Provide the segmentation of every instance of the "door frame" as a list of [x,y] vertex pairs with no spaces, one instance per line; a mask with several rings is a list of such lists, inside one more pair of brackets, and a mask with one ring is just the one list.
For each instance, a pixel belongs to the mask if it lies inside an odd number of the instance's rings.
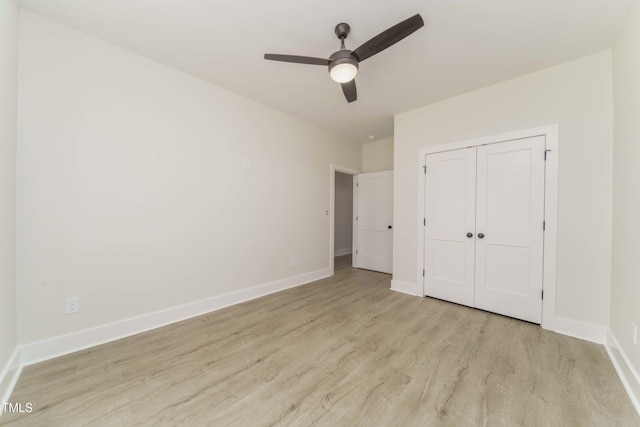
[[544,213],[545,227],[543,249],[543,287],[544,297],[542,301],[542,328],[549,330],[555,330],[556,319],[555,315],[557,252],[558,158],[558,142],[559,124],[551,124],[544,126],[533,128],[429,147],[425,147],[419,150],[418,163],[418,205],[417,228],[418,243],[417,252],[417,279],[419,296],[425,297],[424,285],[425,233],[424,221],[425,217],[425,159],[427,154],[466,148],[539,136],[545,136],[545,147],[547,154],[545,165],[545,190]]
[[[335,242],[335,235],[334,237],[335,229],[335,173],[338,172],[354,176],[360,173],[360,171],[356,169],[331,163],[330,166],[330,180],[329,203],[329,265],[332,276],[334,273],[334,256],[335,250],[334,246]],[[355,203],[356,197],[355,192],[353,196],[354,203]]]

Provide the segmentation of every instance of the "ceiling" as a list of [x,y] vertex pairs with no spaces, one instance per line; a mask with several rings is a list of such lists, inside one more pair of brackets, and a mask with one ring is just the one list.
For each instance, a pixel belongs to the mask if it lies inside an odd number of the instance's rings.
[[[352,0],[21,0],[22,7],[282,111],[359,140],[365,140],[370,135],[384,138],[393,136],[393,115],[511,78],[594,53],[611,47],[632,0]],[[426,26],[392,47],[362,63],[357,78],[358,100],[350,105],[346,102],[339,85],[331,80],[325,67],[267,61],[262,58],[265,52],[327,57],[340,47],[333,28],[340,22],[348,22],[352,28],[345,45],[352,50],[375,35],[416,13],[421,13]]]

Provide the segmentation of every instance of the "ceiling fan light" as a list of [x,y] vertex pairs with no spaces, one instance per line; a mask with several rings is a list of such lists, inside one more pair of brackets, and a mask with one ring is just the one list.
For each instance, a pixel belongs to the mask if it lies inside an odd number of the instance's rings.
[[349,82],[354,79],[358,71],[358,67],[353,63],[349,61],[341,62],[340,63],[332,64],[333,66],[329,70],[331,78],[335,81],[339,83],[345,83]]

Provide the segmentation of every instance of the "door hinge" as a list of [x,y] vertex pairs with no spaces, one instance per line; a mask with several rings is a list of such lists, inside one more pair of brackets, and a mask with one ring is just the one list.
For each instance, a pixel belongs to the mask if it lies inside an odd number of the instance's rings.
[[358,188],[359,187],[359,183],[357,181],[356,183],[356,187]]
[[423,226],[426,226],[426,218],[424,218],[423,221]]
[[547,221],[543,220],[543,231],[547,230],[546,229],[546,222]]
[[423,164],[424,174],[426,174],[426,171],[427,167],[428,166],[424,165]]
[[423,269],[422,272],[422,276],[425,277],[425,269]]
[[358,215],[357,217],[356,215],[356,221],[360,220],[359,219]]
[[543,301],[544,297],[544,290],[542,290],[541,293],[541,298]]
[[358,254],[358,250],[356,248],[356,256]]
[[544,155],[544,159],[546,162],[547,158],[547,153],[551,151],[550,149],[545,149]]

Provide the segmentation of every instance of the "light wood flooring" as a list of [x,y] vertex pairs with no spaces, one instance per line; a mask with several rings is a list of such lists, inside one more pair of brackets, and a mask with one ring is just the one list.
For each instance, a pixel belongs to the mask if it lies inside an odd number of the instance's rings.
[[125,339],[25,368],[10,401],[34,404],[33,414],[6,414],[0,417],[0,425],[49,426],[130,425],[295,426],[441,426],[579,426],[640,425],[640,421],[603,347],[543,330],[539,326],[436,300],[413,297],[390,291],[390,275],[350,268],[350,256],[337,258],[335,276]]

